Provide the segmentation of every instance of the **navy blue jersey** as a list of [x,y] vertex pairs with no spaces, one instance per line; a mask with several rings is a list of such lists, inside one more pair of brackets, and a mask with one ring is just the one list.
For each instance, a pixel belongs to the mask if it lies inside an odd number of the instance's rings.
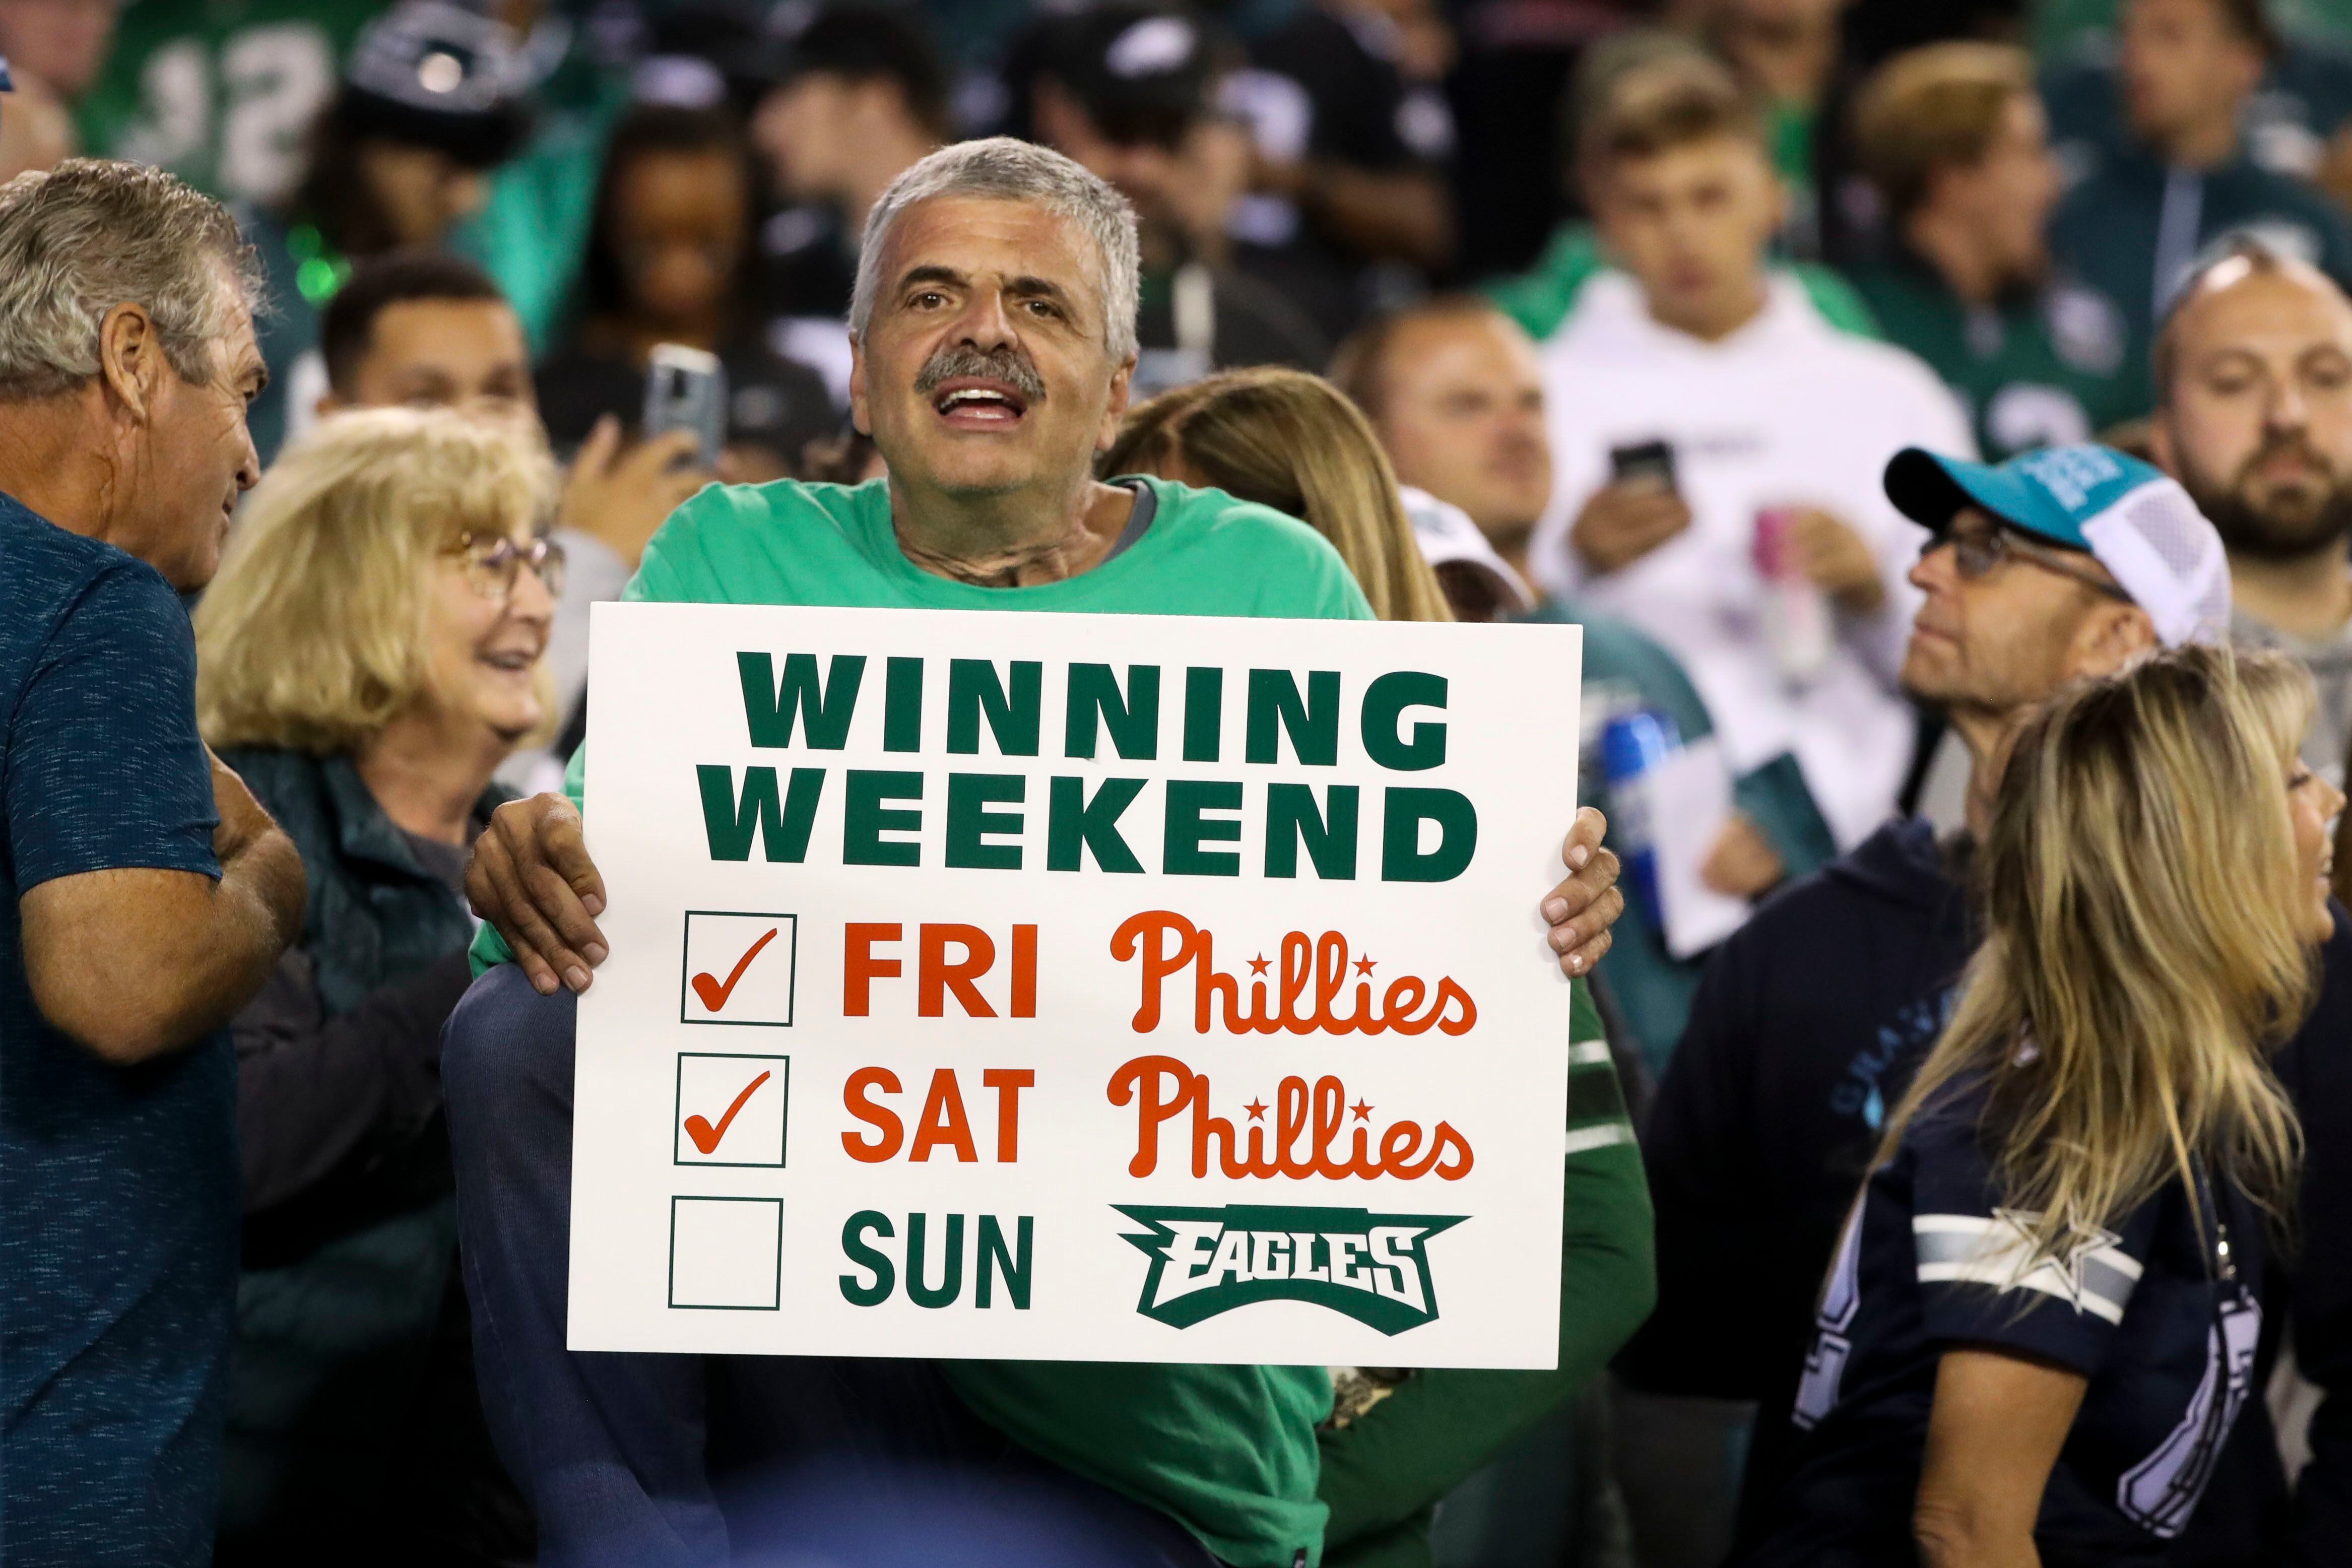
[[2157,1562],[2189,1518],[2253,1381],[2263,1235],[2260,1214],[2226,1183],[2200,1184],[2210,1218],[2200,1226],[2188,1187],[2177,1180],[2112,1228],[2079,1230],[2052,1257],[2032,1261],[2024,1216],[2005,1204],[1979,1124],[1984,1094],[1974,1088],[1949,1092],[1914,1121],[1894,1158],[1872,1174],[1846,1226],[1821,1299],[1815,1335],[1791,1419],[1805,1432],[1792,1475],[1768,1504],[1743,1564],[1880,1565],[1915,1561],[1910,1524],[1941,1352],[1963,1346],[2011,1352],[2082,1373],[2089,1387],[2044,1493],[2035,1537],[2044,1565]]

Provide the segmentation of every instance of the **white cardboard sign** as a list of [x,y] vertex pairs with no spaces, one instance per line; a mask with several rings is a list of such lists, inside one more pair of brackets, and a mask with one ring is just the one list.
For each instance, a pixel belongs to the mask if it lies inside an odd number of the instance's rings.
[[569,1341],[573,1350],[1549,1368],[1556,1364],[1569,1000],[1536,911],[1575,807],[1580,634],[1574,628],[668,605],[598,605],[593,611],[587,840],[607,884],[610,956],[579,1008]]

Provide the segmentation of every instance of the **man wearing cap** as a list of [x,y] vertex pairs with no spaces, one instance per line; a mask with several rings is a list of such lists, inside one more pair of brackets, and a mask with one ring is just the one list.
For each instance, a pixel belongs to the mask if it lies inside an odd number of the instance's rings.
[[2176,483],[2150,466],[2103,447],[2051,447],[1995,468],[1907,449],[1890,461],[1884,479],[1888,500],[1933,535],[1909,576],[1923,595],[1901,666],[1906,690],[1946,710],[1972,763],[1967,828],[1939,843],[1924,820],[1894,820],[1821,872],[1784,891],[1715,952],[1643,1136],[1658,1216],[1660,1308],[1619,1360],[1620,1375],[1646,1392],[1756,1402],[1758,1412],[1744,1490],[1746,1514],[1784,1473],[1791,1407],[1821,1280],[1884,1121],[1941,1028],[1977,932],[1964,884],[2016,726],[2064,681],[2111,673],[2153,647],[2226,637],[2230,588],[2221,539]]
[[433,0],[406,0],[362,31],[339,90],[312,132],[309,164],[284,209],[243,215],[244,226],[262,261],[274,307],[259,335],[272,383],[252,412],[253,438],[266,465],[284,441],[301,434],[329,382],[317,349],[319,314],[362,258],[402,248],[439,249],[457,224],[483,208],[489,171],[516,153],[530,126],[527,76],[510,30],[483,16]]
[[[1438,297],[1369,321],[1343,342],[1329,374],[1366,414],[1396,469],[1416,536],[1463,621],[1528,616],[1584,627],[1581,721],[1592,752],[1579,773],[1580,799],[1616,817],[1596,742],[1609,721],[1643,710],[1669,720],[1685,747],[1718,743],[1709,711],[1675,656],[1625,621],[1566,599],[1540,603],[1524,580],[1528,540],[1552,490],[1541,363],[1526,332],[1493,302],[1477,296]],[[1837,851],[1793,757],[1785,751],[1733,780],[1734,811],[1710,847],[1700,874],[1716,891],[1744,900],[1823,865]],[[1638,900],[1624,920],[1606,986],[1653,1073],[1662,1071],[1685,1023],[1705,954],[1675,955],[1649,910]]]

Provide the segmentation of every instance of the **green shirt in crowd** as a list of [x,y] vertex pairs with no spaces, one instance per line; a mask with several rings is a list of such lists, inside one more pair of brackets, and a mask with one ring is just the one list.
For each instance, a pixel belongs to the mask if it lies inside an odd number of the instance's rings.
[[[1123,552],[1077,577],[1024,588],[984,588],[927,574],[908,563],[898,546],[885,479],[853,488],[785,481],[757,487],[709,487],[677,510],[655,536],[623,598],[635,601],[1370,619],[1370,607],[1336,552],[1304,523],[1221,492],[1138,479],[1155,508],[1146,531]],[[1298,1552],[1319,1563],[1327,1510],[1318,1497],[1317,1427],[1330,1411],[1332,1386],[1327,1368],[950,1360],[941,1367],[962,1398],[988,1422],[1049,1460],[1176,1519],[1235,1568],[1290,1568]],[[478,967],[509,956],[488,926],[475,945]],[[573,759],[566,788],[582,797],[586,748]]]
[[383,0],[142,0],[120,8],[115,39],[103,70],[75,110],[83,150],[89,154],[156,164],[222,199],[268,205],[286,199],[302,173],[310,122],[333,95],[346,55],[362,25],[384,8]]
[[[1556,230],[1531,270],[1520,276],[1495,280],[1482,287],[1488,298],[1538,342],[1549,336],[1568,315],[1585,283],[1611,266],[1592,224],[1573,220]],[[1811,303],[1833,327],[1854,335],[1875,339],[1882,335],[1867,306],[1838,273],[1818,263],[1774,263],[1790,273],[1805,290]]]
[[2017,294],[1999,303],[1978,305],[1962,300],[1927,262],[1904,252],[1888,260],[1853,270],[1851,280],[1889,340],[1922,358],[1968,406],[1980,451],[1990,462],[2039,447],[2087,442],[2111,426],[2143,414],[2140,378],[2126,367],[2130,332],[2121,309],[2103,292],[2071,281]]
[[2167,168],[2144,152],[2108,150],[2073,188],[2050,219],[2051,249],[2069,274],[2115,300],[2126,324],[2124,374],[2135,402],[2144,408],[2154,403],[2150,360],[2157,322],[2176,290],[2197,266],[2217,258],[2230,238],[2244,234],[2312,263],[2344,286],[2352,286],[2352,224],[2326,195],[2303,182],[2260,167],[2242,155],[2207,172]]

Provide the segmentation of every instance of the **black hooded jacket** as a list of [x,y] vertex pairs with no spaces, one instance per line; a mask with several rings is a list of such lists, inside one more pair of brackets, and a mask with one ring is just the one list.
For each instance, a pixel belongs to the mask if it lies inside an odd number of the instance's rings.
[[1925,822],[1890,822],[1851,853],[1781,892],[1717,951],[1704,973],[1685,1032],[1662,1081],[1642,1137],[1657,1217],[1659,1298],[1655,1312],[1618,1360],[1621,1376],[1643,1390],[1756,1401],[1759,1405],[1748,1468],[1748,1496],[1778,1480],[1792,1429],[1788,1418],[1823,1274],[1890,1108],[1945,1020],[1950,994],[1975,942],[1958,847],[1940,847]]
[[[1937,845],[1925,822],[1899,821],[1771,900],[1711,959],[1642,1136],[1657,1223],[1658,1308],[1615,1363],[1624,1381],[1646,1391],[1756,1402],[1759,1407],[1747,1471],[1743,1516],[1784,1477],[1800,1434],[1789,1419],[1823,1275],[1890,1109],[1939,1032],[1979,933],[1967,889],[1967,841]],[[2352,927],[2339,910],[2317,1007],[2280,1058],[2281,1074],[2303,1115],[2309,1144],[2293,1279],[2274,1279],[2266,1302],[2270,1341],[2292,1307],[2304,1370],[2333,1394],[2314,1426],[2315,1464],[2302,1476],[2294,1533],[2298,1564],[2352,1562]],[[2264,1561],[2283,1525],[2284,1486],[2264,1409],[2251,1402],[2173,1563],[2215,1564]]]

